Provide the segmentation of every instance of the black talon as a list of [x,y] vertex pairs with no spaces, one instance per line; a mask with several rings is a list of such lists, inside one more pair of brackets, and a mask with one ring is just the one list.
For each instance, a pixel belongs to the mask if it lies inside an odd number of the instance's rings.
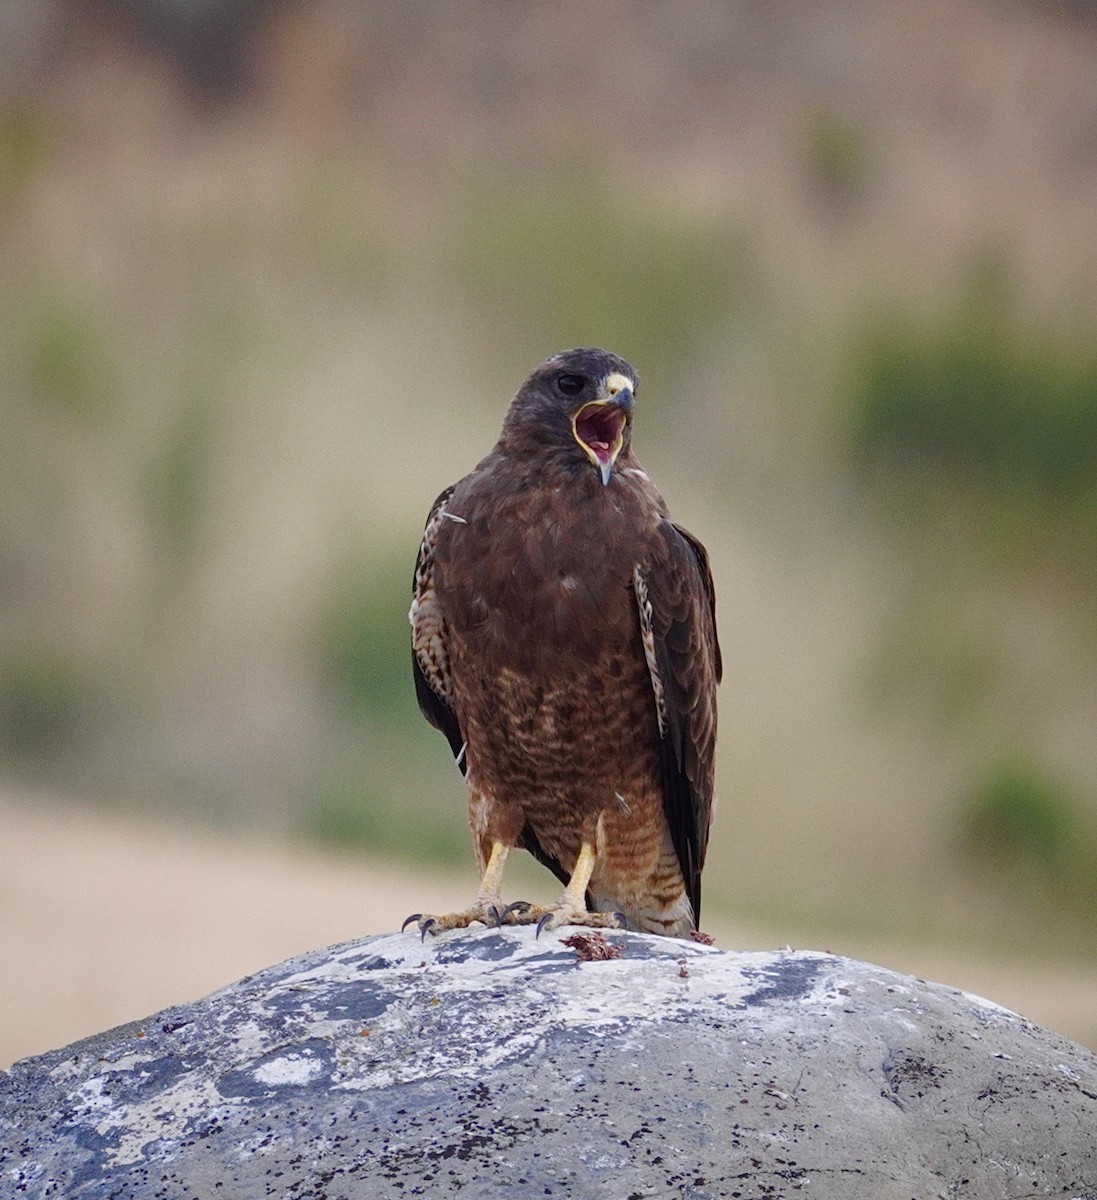
[[436,919],[432,917],[429,917],[420,923],[421,941],[425,941],[426,936],[437,923]]
[[403,923],[401,927],[401,932],[405,931],[409,925],[415,922],[419,922],[422,918],[422,913],[417,913],[408,917]]
[[496,905],[491,905],[488,911],[494,920],[494,928],[500,928],[503,922],[503,917],[504,915]]
[[548,912],[540,919],[536,927],[535,940],[539,938],[544,929],[550,927],[552,923],[554,914],[552,912]]
[[618,922],[619,929],[627,930],[630,928],[628,920],[625,914],[621,912],[616,912],[612,914]]
[[508,916],[513,912],[527,912],[532,906],[528,901],[520,900],[511,903],[506,906],[502,913],[502,921],[505,921]]

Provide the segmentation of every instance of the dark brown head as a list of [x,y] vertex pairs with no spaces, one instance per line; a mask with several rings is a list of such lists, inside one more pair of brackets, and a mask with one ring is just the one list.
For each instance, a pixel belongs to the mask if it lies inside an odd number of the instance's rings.
[[536,368],[520,388],[505,416],[499,447],[509,454],[531,456],[577,471],[595,469],[605,486],[610,482],[615,462],[630,448],[634,396],[637,386],[636,374],[628,362],[602,349],[586,348],[559,352]]

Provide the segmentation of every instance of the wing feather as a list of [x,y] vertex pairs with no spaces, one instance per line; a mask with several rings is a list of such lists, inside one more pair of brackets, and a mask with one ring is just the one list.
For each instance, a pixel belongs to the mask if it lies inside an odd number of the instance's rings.
[[416,561],[412,601],[409,617],[412,629],[412,669],[419,708],[428,721],[446,736],[462,774],[466,773],[465,741],[455,709],[448,651],[448,632],[443,612],[437,598],[434,582],[434,557],[438,534],[447,516],[446,505],[454,490],[452,486],[441,493],[430,510]]
[[700,541],[666,518],[660,524],[647,561],[637,566],[633,582],[641,619],[641,629],[659,719],[660,755],[664,810],[696,921],[700,916],[701,878],[714,806],[714,759],[716,732],[716,686],[723,672],[715,620],[715,592],[706,551]]

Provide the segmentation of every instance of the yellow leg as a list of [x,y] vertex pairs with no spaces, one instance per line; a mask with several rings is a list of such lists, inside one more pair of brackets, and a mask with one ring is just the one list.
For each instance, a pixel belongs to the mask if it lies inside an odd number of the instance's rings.
[[501,897],[501,886],[504,865],[510,848],[500,841],[493,841],[489,859],[482,876],[476,904],[499,904]]
[[596,864],[596,851],[591,843],[583,842],[567,886],[555,903],[547,908],[535,905],[529,906],[520,913],[514,914],[508,909],[507,921],[515,923],[536,923],[538,935],[545,929],[569,925],[580,925],[604,928],[621,928],[624,919],[614,913],[590,913],[586,906],[586,892]]
[[423,937],[429,932],[434,933],[456,928],[463,928],[474,922],[490,926],[497,926],[503,923],[503,911],[501,897],[501,886],[504,865],[510,848],[501,842],[494,840],[488,862],[484,870],[476,897],[468,909],[461,912],[436,916],[429,914],[414,914],[405,921],[404,927],[415,921]]
[[596,863],[596,851],[591,843],[583,842],[566,888],[553,905],[546,907],[519,902],[502,908],[501,887],[504,866],[511,847],[494,840],[477,895],[471,906],[462,912],[443,915],[417,914],[408,918],[404,926],[416,922],[422,935],[467,926],[475,922],[490,926],[505,924],[536,924],[538,935],[545,929],[569,925],[580,925],[603,928],[619,928],[624,923],[618,914],[588,912],[586,905],[586,894]]
[[583,842],[569,881],[561,900],[572,906],[585,910],[586,906],[585,899],[588,886],[593,873],[596,861],[596,853],[591,843]]

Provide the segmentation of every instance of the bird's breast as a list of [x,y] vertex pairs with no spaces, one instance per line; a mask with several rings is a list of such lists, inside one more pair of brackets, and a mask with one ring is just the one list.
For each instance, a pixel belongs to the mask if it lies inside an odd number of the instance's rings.
[[566,660],[590,661],[633,641],[639,624],[631,589],[636,540],[624,536],[624,514],[615,505],[564,505],[551,493],[537,504],[523,496],[446,527],[444,544],[439,549],[436,583],[452,637],[473,649],[483,662],[501,654],[510,666],[535,665],[543,672]]
[[639,788],[639,776],[655,771],[655,713],[632,579],[637,556],[644,553],[651,518],[635,504],[630,508],[626,489],[601,488],[588,494],[560,488],[486,489],[482,504],[475,493],[453,495],[452,508],[465,522],[447,522],[435,554],[435,584],[446,622],[456,707],[467,744],[470,777],[492,794],[523,805],[556,803],[551,797],[568,797],[593,811]]

